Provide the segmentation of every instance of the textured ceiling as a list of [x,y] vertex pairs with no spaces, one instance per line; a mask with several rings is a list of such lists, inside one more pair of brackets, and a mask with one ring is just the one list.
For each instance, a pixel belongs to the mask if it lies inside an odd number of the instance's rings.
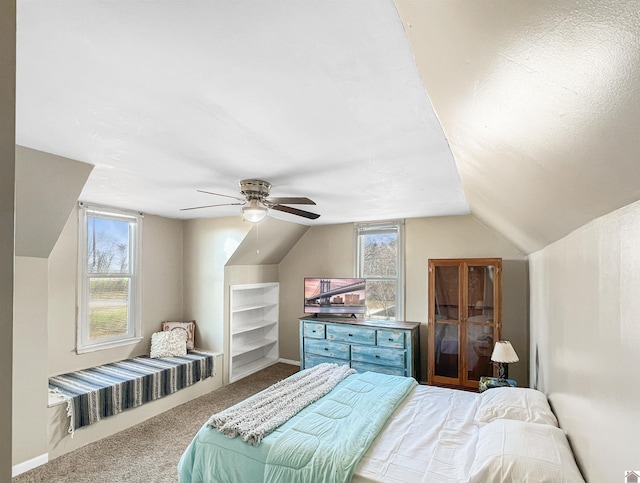
[[18,0],[17,101],[17,144],[96,165],[81,195],[83,200],[177,218],[239,215],[239,206],[230,206],[191,211],[178,211],[187,207],[226,202],[230,200],[195,192],[199,189],[237,196],[239,179],[261,178],[273,183],[272,196],[308,196],[318,205],[304,208],[322,215],[316,222],[274,211],[272,216],[309,225],[394,218],[469,213],[453,156],[426,94],[396,8],[391,0],[362,1],[290,0],[257,1],[159,0],[148,2],[85,0],[79,3],[62,0]]
[[474,215],[503,234],[527,253],[538,250],[597,217],[640,199],[640,8],[637,0],[516,2],[512,1],[424,1],[396,0],[397,5],[413,49],[419,70],[454,154],[467,199]]
[[85,200],[172,217],[237,215],[238,206],[183,212],[179,208],[228,201],[195,192],[198,188],[234,196],[239,179],[256,177],[271,181],[273,196],[307,196],[315,200],[320,218],[314,222],[276,212],[273,217],[310,224],[460,214],[469,212],[507,238],[526,253],[534,252],[600,215],[640,199],[640,11],[637,0],[597,0],[529,2],[506,0],[358,0],[176,1],[18,0],[17,105],[17,144],[96,165],[81,196]]

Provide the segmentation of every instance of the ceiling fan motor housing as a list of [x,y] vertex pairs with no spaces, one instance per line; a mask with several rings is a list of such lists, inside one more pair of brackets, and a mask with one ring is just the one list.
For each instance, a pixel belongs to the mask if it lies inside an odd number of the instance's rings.
[[241,193],[249,200],[253,199],[257,199],[261,200],[269,196],[271,185],[270,183],[262,180],[256,179],[247,179],[239,181],[240,189]]

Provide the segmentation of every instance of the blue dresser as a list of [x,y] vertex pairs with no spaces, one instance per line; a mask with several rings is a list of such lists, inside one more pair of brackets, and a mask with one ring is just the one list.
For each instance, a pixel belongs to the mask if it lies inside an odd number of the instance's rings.
[[302,317],[300,321],[300,353],[301,369],[312,367],[324,362],[347,364],[359,372],[371,371],[404,376],[411,376],[420,381],[419,366],[419,322],[412,322],[343,318],[326,318]]

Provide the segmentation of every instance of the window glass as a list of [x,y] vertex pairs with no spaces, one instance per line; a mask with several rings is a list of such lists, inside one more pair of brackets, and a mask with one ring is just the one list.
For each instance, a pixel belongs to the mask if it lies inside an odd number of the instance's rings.
[[366,292],[367,318],[399,319],[403,318],[402,305],[402,248],[403,244],[402,235],[402,222],[395,222],[356,224],[357,270],[357,276],[367,278]]
[[77,351],[84,352],[133,343],[141,340],[140,301],[140,236],[142,225],[142,215],[107,208],[81,204],[79,230],[79,306]]
[[101,218],[97,215],[87,216],[87,264],[89,273],[130,273],[129,257],[130,245],[129,241],[130,235],[130,222],[126,220],[118,220]]

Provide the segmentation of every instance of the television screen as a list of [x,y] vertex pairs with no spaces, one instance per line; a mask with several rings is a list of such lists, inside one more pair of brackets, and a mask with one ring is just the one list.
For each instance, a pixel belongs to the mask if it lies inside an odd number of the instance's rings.
[[365,278],[305,278],[304,283],[304,309],[305,313],[325,314],[364,314],[366,309],[365,300]]

